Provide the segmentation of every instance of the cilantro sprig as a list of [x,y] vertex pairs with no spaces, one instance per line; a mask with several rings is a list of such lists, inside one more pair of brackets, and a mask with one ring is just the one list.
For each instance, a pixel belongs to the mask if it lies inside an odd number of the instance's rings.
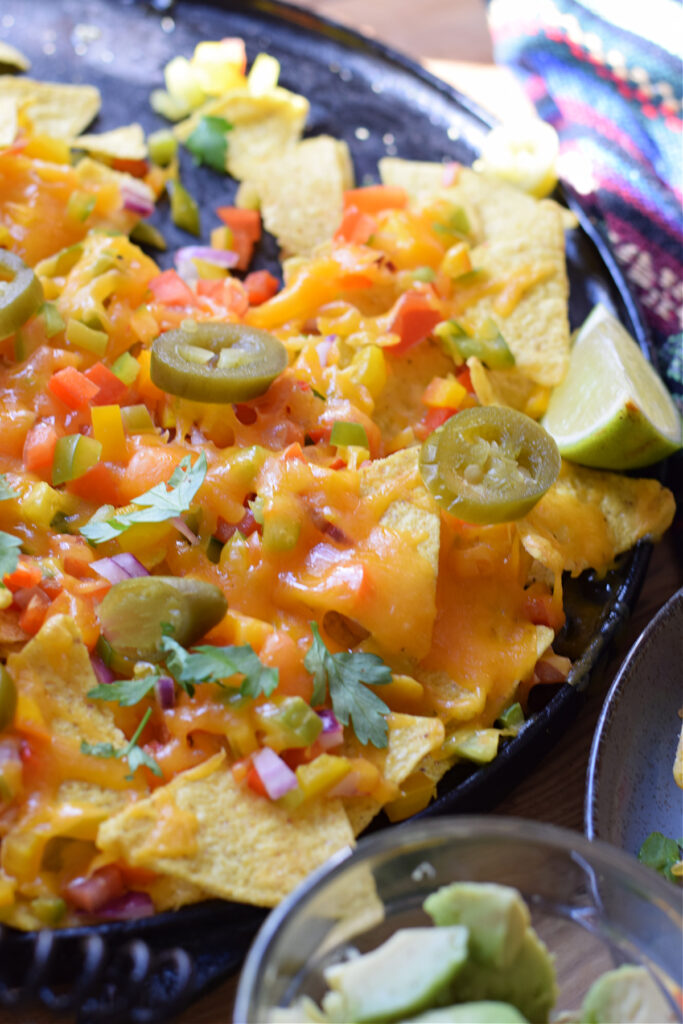
[[204,116],[199,121],[197,126],[187,139],[185,144],[192,154],[198,164],[205,164],[220,173],[225,173],[228,142],[227,132],[233,127],[226,119],[216,116]]
[[103,758],[127,760],[130,771],[126,776],[126,780],[132,780],[137,769],[144,766],[151,770],[157,777],[162,777],[162,771],[159,765],[152,756],[147,753],[137,742],[152,713],[152,709],[148,708],[129,742],[124,748],[116,749],[111,742],[104,742],[92,744],[82,740],[80,748],[82,754]]
[[10,500],[19,497],[18,493],[10,486],[4,474],[0,474],[0,501]]
[[6,574],[12,573],[17,567],[22,542],[19,538],[0,530],[0,583]]
[[379,749],[388,745],[388,728],[386,717],[390,711],[389,707],[366,686],[371,685],[385,685],[392,681],[391,670],[377,655],[360,652],[350,652],[330,653],[322,640],[316,623],[311,623],[313,643],[304,660],[304,665],[313,677],[313,693],[310,704],[317,706],[324,702],[328,687],[334,713],[343,726],[351,723],[358,740],[364,745],[370,743]]
[[143,523],[159,523],[175,518],[188,510],[206,475],[207,469],[206,453],[202,452],[193,466],[189,455],[184,458],[176,468],[168,481],[159,483],[133,501],[133,510],[117,514],[103,520],[92,519],[82,527],[80,532],[92,543],[99,544],[117,537],[132,526]]
[[[270,696],[277,686],[279,677],[278,670],[264,666],[250,645],[220,647],[209,645],[202,645],[187,651],[169,635],[163,635],[161,642],[165,670],[97,686],[89,691],[87,696],[92,699],[116,702],[121,706],[133,706],[145,698],[161,678],[170,676],[190,697],[194,696],[196,684],[211,683],[249,698],[256,698],[261,695]],[[243,676],[241,683],[232,686],[225,681],[239,675]]]
[[676,840],[665,836],[661,832],[655,831],[650,834],[643,843],[638,853],[639,861],[655,870],[668,880],[674,882],[679,880],[672,870],[683,858],[683,837]]

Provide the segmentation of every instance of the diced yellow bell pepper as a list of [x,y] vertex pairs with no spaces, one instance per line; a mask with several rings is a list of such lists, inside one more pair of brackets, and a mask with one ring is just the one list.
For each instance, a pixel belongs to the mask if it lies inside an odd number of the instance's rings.
[[391,822],[398,822],[415,814],[426,807],[435,795],[436,789],[434,782],[423,773],[418,771],[407,777],[400,786],[400,797],[384,805],[384,810]]
[[66,340],[76,347],[93,353],[101,357],[105,354],[109,339],[106,332],[89,327],[84,323],[72,317],[67,322],[65,333]]
[[124,462],[128,460],[128,451],[122,419],[120,406],[116,403],[111,405],[93,406],[91,412],[94,438],[102,444],[101,459],[105,461]]
[[446,378],[436,377],[432,379],[422,395],[422,402],[430,408],[458,408],[468,392],[466,388],[450,373]]
[[339,783],[351,771],[351,764],[347,758],[323,753],[312,761],[297,767],[296,773],[299,784],[306,799],[312,799],[323,795]]
[[4,872],[0,872],[0,907],[10,906],[14,902],[16,887],[16,880],[7,876]]
[[61,493],[42,480],[32,485],[28,491],[20,497],[19,504],[20,514],[23,520],[29,523],[48,528],[58,512],[68,512],[74,503],[72,498],[66,493]]
[[468,272],[472,269],[470,257],[470,248],[467,242],[457,242],[448,249],[440,265],[440,270],[450,278],[457,278]]

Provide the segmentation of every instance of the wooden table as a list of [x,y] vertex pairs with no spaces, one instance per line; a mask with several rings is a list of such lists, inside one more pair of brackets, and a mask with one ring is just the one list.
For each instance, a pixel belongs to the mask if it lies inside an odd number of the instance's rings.
[[[417,59],[500,118],[530,105],[517,82],[506,69],[494,67],[483,3],[478,0],[402,0],[317,0],[299,4],[378,38]],[[592,737],[603,698],[628,648],[661,606],[683,583],[683,538],[676,543],[675,527],[655,549],[637,606],[613,650],[613,654],[601,678],[593,680],[588,698],[579,716],[550,754],[496,809],[495,813],[530,818],[582,831],[586,767]],[[232,979],[191,1007],[177,1019],[177,1024],[229,1024],[237,979]],[[59,1018],[38,1009],[30,1014],[13,1015],[0,1013],[0,1024],[42,1024],[70,1018]],[[678,533],[683,535],[683,522],[678,522]]]

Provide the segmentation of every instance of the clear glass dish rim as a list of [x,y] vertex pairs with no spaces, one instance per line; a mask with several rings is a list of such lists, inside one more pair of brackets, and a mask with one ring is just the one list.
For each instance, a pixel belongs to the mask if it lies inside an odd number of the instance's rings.
[[509,839],[530,841],[554,851],[574,854],[585,859],[592,868],[614,875],[620,875],[637,886],[649,900],[655,903],[678,923],[679,930],[683,929],[683,905],[679,889],[621,849],[599,840],[590,840],[583,834],[558,826],[514,817],[458,815],[399,825],[361,839],[355,848],[348,847],[339,851],[295,889],[282,903],[271,912],[259,931],[250,949],[241,973],[234,1008],[234,1021],[247,1022],[253,994],[261,978],[272,945],[288,917],[311,899],[333,879],[343,874],[349,867],[402,848],[425,843],[435,845],[444,841],[485,840],[500,842]]

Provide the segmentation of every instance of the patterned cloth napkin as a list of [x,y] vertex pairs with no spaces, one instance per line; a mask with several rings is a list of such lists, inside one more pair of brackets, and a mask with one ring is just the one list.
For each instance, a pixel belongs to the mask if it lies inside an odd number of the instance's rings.
[[649,0],[645,4],[608,0],[489,0],[488,15],[497,63],[507,64],[520,78],[539,115],[555,127],[561,139],[560,173],[564,182],[578,193],[587,212],[610,244],[639,303],[655,344],[662,374],[683,413],[683,62],[679,54],[683,33],[683,9],[679,0]]

